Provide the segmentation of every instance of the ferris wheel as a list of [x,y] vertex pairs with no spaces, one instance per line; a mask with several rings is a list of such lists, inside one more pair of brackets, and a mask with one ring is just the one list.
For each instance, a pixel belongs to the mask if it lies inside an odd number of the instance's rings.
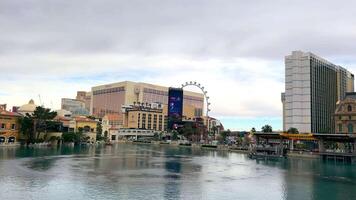
[[209,95],[208,97],[207,92],[204,87],[205,86],[203,86],[199,83],[198,83],[195,81],[188,81],[190,82],[186,82],[181,85],[183,90],[184,87],[190,86],[194,86],[200,89],[202,92],[205,98],[206,102],[206,116],[208,120],[209,117],[209,112],[211,111],[210,108],[211,103],[209,101]]

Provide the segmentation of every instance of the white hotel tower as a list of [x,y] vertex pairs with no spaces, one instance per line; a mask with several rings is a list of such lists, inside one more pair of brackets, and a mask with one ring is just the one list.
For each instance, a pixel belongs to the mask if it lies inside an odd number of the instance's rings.
[[334,128],[333,115],[335,111],[337,101],[343,99],[346,92],[354,92],[354,75],[342,67],[334,64],[309,52],[293,51],[292,54],[285,57],[285,93],[282,93],[283,113],[283,130],[286,131],[290,128],[293,127],[298,129],[300,133],[334,133]]

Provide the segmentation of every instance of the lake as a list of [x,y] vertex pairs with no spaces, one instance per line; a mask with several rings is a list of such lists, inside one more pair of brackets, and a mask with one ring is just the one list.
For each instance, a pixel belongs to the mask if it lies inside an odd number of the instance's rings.
[[356,166],[348,164],[327,163],[314,159],[298,159],[270,160],[257,161],[249,159],[245,154],[210,150],[193,149],[185,147],[178,147],[132,144],[118,144],[113,146],[69,147],[43,148],[0,147],[0,199],[34,199],[38,200],[73,199],[203,199],[210,199],[289,200],[297,200],[356,199]]

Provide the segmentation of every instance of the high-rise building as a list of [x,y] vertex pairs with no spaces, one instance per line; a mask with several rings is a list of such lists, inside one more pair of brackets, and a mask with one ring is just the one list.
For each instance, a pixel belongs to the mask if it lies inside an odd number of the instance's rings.
[[[163,112],[167,114],[168,102],[168,87],[165,87],[151,84],[138,82],[125,81],[121,82],[92,87],[91,95],[91,114],[98,117],[102,117],[107,114],[118,114],[122,115],[122,111],[121,109],[122,105],[131,105],[137,103],[151,104],[158,103],[163,105]],[[196,117],[201,117],[204,104],[204,95],[202,94],[188,91],[184,91],[183,108],[183,117],[192,119]]]
[[85,107],[85,103],[81,100],[66,98],[62,98],[61,101],[61,109],[66,110],[71,112],[73,116],[82,115],[87,116],[85,115],[89,115],[89,109],[88,111]]
[[90,111],[91,105],[91,92],[79,91],[77,91],[76,101],[77,100],[83,101],[85,105],[85,110],[86,108],[89,112]]
[[297,128],[300,132],[311,133],[333,133],[335,129],[334,124],[333,115],[335,111],[337,101],[343,99],[346,92],[353,92],[354,88],[354,75],[352,74],[342,67],[334,64],[309,52],[293,51],[292,54],[285,57],[285,93],[282,93],[283,113],[283,129],[285,131],[292,127]]

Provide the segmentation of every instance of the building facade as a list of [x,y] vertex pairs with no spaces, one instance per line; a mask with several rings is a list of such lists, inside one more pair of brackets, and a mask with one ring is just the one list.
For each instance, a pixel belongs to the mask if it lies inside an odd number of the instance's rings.
[[69,122],[69,131],[77,133],[78,132],[82,132],[86,136],[88,137],[88,141],[93,142],[97,141],[96,140],[96,130],[98,123],[98,121],[91,119],[88,118],[84,116],[79,116],[72,118]]
[[12,143],[16,142],[19,138],[19,130],[20,126],[19,122],[19,118],[22,117],[20,114],[12,112],[6,111],[6,107],[4,108],[0,108],[0,144],[5,143]]
[[[108,114],[117,114],[122,115],[121,105],[130,105],[138,102],[147,104],[158,103],[164,105],[164,112],[167,113],[168,103],[168,87],[165,87],[146,83],[125,81],[126,82],[121,82],[93,87],[91,93],[91,114],[97,117],[102,117]],[[188,91],[184,91],[184,95],[183,112],[184,117],[188,118],[201,117],[204,105],[204,98],[203,94]]]
[[81,91],[77,91],[77,93],[76,100],[80,100],[80,101],[84,102],[84,106],[86,110],[90,111],[91,109],[91,92]]
[[123,128],[123,116],[118,114],[106,114],[102,119],[102,132],[104,136],[110,138],[110,140],[116,140],[117,137],[116,132],[121,128]]
[[335,113],[335,124],[336,130],[335,132],[339,134],[356,134],[356,93],[346,93],[346,94],[345,98],[337,103],[337,107]]
[[89,110],[86,109],[84,101],[75,99],[66,98],[62,98],[61,101],[61,109],[66,110],[71,112],[73,116],[79,116],[83,115],[84,116],[88,116],[89,114]]
[[163,131],[166,129],[167,125],[166,114],[167,116],[166,109],[160,104],[133,104],[135,105],[123,106],[123,127],[129,129],[143,129],[148,130]]
[[336,107],[336,102],[344,97],[346,92],[353,92],[354,75],[349,72],[345,69],[332,63],[309,52],[293,51],[292,54],[285,57],[285,93],[282,93],[283,113],[283,128],[285,132],[292,127],[297,128],[302,133],[333,133],[335,130],[334,118],[333,117]]

